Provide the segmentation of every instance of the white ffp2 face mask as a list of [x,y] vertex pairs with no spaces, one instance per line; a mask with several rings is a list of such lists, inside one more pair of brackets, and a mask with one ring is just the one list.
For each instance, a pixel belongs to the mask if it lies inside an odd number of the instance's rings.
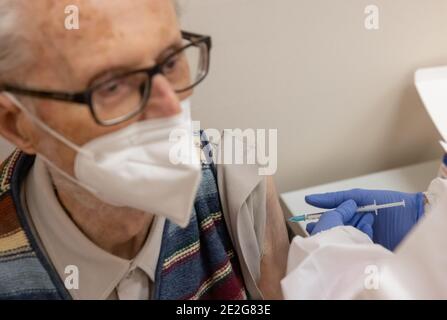
[[51,135],[77,152],[74,164],[74,170],[75,178],[58,168],[44,157],[40,155],[44,161],[66,177],[89,191],[105,203],[120,207],[129,207],[153,214],[164,216],[181,227],[187,227],[190,217],[201,175],[201,168],[197,151],[194,145],[192,123],[190,115],[190,105],[189,101],[182,102],[182,113],[171,117],[147,120],[135,123],[115,132],[97,138],[80,147],[74,144],[52,129],[21,105],[14,96],[8,94],[11,100],[32,118],[36,124]]

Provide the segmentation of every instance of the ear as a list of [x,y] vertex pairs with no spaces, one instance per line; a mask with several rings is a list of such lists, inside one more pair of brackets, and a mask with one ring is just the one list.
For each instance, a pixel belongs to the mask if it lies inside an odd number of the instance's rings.
[[11,143],[18,147],[19,149],[28,154],[35,154],[36,152],[33,141],[31,131],[32,133],[32,126],[25,115],[6,95],[0,94],[0,134]]

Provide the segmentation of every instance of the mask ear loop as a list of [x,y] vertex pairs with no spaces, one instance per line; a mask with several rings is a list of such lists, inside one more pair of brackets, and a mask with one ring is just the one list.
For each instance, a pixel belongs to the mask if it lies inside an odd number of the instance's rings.
[[[32,113],[26,108],[23,105],[16,97],[8,92],[2,93],[9,98],[19,109],[30,117],[41,129],[45,131],[70,148],[78,152],[93,158],[93,155],[85,150],[84,150],[51,128],[40,119]],[[36,155],[50,167],[67,179],[73,183],[96,195],[99,193],[95,190],[79,181],[61,169],[51,162],[48,158],[41,154]]]
[[4,95],[8,97],[20,110],[26,114],[42,129],[63,143],[67,146],[79,153],[83,153],[85,155],[93,158],[93,154],[84,150],[75,144],[53,129],[46,124],[40,119],[26,108],[23,105],[16,97],[8,92],[4,92]]
[[92,188],[85,184],[79,181],[58,167],[54,164],[47,158],[41,154],[36,155],[46,164],[53,169],[58,173],[73,183],[77,185],[91,193],[98,196],[98,192]]

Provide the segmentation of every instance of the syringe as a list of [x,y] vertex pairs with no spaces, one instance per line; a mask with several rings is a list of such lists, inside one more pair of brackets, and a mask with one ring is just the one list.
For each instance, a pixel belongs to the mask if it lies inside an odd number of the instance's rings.
[[[393,203],[392,203],[377,205],[375,200],[374,204],[366,206],[360,207],[359,207],[356,212],[358,213],[362,213],[373,212],[377,215],[378,215],[378,210],[397,207],[405,207],[405,201],[403,200],[404,201]],[[294,222],[300,222],[310,220],[318,220],[325,212],[322,212],[318,213],[313,213],[296,216],[289,218],[289,221]]]

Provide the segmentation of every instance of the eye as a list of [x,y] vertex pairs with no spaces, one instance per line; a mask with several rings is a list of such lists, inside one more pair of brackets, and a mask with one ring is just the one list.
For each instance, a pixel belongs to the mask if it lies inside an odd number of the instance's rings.
[[101,86],[97,91],[98,94],[103,97],[106,97],[118,94],[124,90],[128,87],[126,83],[124,81],[120,80],[114,80],[109,82],[108,82]]
[[111,94],[115,93],[120,90],[123,86],[123,85],[122,81],[116,80],[114,80],[106,83],[99,88],[99,92],[102,94]]
[[164,74],[168,74],[174,72],[178,65],[180,59],[179,54],[173,56],[163,64],[163,72]]

